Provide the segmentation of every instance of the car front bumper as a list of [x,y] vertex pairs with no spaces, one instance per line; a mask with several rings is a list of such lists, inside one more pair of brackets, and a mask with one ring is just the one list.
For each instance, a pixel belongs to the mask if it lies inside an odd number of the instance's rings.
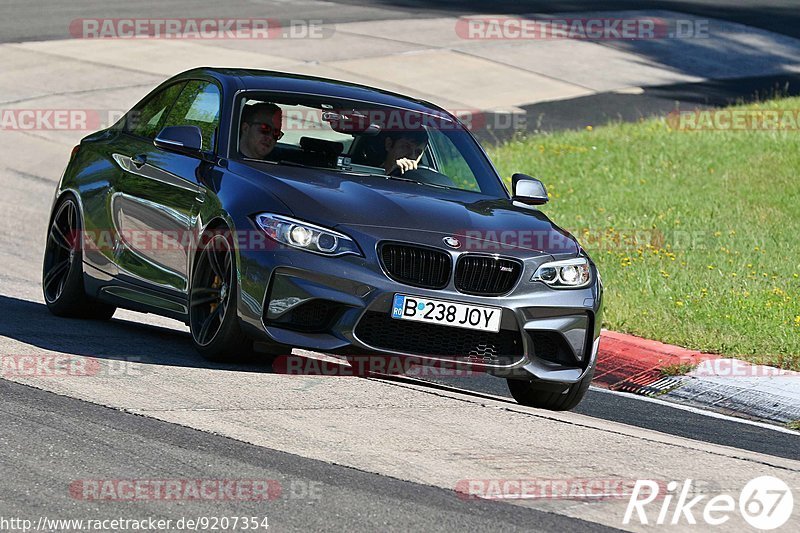
[[[377,257],[377,243],[382,240],[411,242],[406,232],[383,232],[380,239],[365,235],[353,235],[358,229],[348,228],[347,232],[363,246],[364,257],[352,256],[328,257],[284,247],[269,251],[239,251],[240,276],[239,315],[251,335],[266,342],[318,351],[363,356],[412,356],[416,359],[433,363],[450,360],[490,374],[517,379],[531,379],[568,384],[577,382],[593,367],[597,355],[602,309],[602,287],[596,268],[592,264],[592,283],[585,288],[556,290],[529,279],[542,263],[563,257],[536,253],[507,255],[523,261],[523,270],[517,285],[505,296],[480,296],[461,293],[455,288],[452,275],[446,288],[435,290],[402,284],[389,278]],[[393,296],[398,293],[434,299],[502,308],[501,333],[483,334],[455,327],[423,324],[390,318]],[[456,345],[465,353],[445,353]],[[418,235],[412,243],[430,245]],[[424,239],[441,242],[441,237],[435,234]],[[449,250],[455,261],[462,252]]]

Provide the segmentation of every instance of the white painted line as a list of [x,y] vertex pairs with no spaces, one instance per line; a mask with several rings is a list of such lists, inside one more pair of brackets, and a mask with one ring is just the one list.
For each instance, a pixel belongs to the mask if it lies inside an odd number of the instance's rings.
[[[783,427],[767,423],[754,421],[722,414],[676,403],[624,392],[610,390],[591,385],[590,390],[603,393],[622,396],[626,398],[639,400],[714,418],[776,431],[782,433],[798,436],[800,432]],[[428,387],[432,384],[441,389],[508,403],[517,404],[512,398],[479,391],[474,391],[437,382],[429,381],[407,376],[388,376],[373,372],[371,379],[391,381],[417,383],[421,386]],[[623,424],[632,425],[627,422],[619,421]],[[395,379],[399,377],[403,380]]]
[[653,398],[617,391],[613,391],[603,388],[591,386],[590,390],[613,395],[617,395],[648,402],[714,418],[738,423],[772,430],[796,436],[800,434],[796,431],[776,425],[739,418],[710,411]]

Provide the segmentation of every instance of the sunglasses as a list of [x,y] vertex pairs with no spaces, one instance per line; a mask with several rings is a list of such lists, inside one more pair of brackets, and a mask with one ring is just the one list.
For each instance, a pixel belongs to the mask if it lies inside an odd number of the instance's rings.
[[260,122],[254,122],[250,124],[257,127],[258,132],[264,135],[271,135],[276,141],[281,139],[285,133],[275,128],[271,124]]

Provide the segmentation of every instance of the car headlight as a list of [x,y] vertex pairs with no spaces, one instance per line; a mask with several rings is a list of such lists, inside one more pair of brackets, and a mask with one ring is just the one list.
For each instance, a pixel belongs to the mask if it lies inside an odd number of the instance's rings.
[[326,228],[284,216],[267,213],[256,215],[255,220],[259,227],[263,229],[270,238],[285,245],[315,253],[333,256],[349,254],[361,255],[359,248],[353,240],[345,234]]
[[584,287],[590,283],[591,279],[591,270],[588,259],[584,257],[578,258],[544,263],[538,268],[531,279],[531,281],[540,281],[553,288],[579,288]]

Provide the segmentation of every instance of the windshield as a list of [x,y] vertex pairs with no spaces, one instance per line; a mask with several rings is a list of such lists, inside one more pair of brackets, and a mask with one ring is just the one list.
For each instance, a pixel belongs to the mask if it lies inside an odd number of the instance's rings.
[[238,158],[328,169],[338,172],[415,182],[427,186],[463,190],[499,197],[508,197],[496,173],[475,141],[461,125],[443,113],[426,113],[356,101],[317,96],[276,93],[248,93],[238,101],[238,117],[233,134],[236,143]]

